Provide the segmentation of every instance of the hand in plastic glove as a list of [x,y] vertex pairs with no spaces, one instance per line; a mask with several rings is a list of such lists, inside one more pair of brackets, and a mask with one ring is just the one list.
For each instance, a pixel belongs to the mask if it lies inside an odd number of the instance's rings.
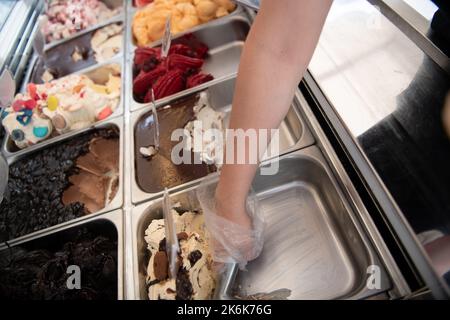
[[261,217],[258,213],[258,207],[256,197],[252,196],[248,197],[246,205],[240,205],[229,202],[227,203],[216,197],[216,191],[218,179],[216,175],[206,179],[200,186],[197,192],[197,196],[204,214],[206,226],[212,238],[213,260],[218,263],[238,263],[240,268],[244,269],[247,262],[252,260],[259,256],[263,247],[263,237],[264,223]]

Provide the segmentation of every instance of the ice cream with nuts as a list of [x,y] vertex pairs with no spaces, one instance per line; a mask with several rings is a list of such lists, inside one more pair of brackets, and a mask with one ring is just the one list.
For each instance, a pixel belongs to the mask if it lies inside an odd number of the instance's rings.
[[165,244],[165,232],[164,219],[153,220],[145,232],[145,239],[150,255],[147,271],[148,296],[150,300],[159,300],[157,299],[170,300],[178,299],[185,300],[204,300],[212,298],[216,285],[216,276],[212,269],[212,257],[209,249],[203,216],[200,212],[190,211],[183,212],[179,207],[172,210],[180,248],[177,276],[173,278],[169,279],[168,274],[168,261]]
[[53,134],[62,134],[74,130],[85,128],[96,122],[107,118],[115,111],[119,103],[121,83],[120,74],[110,72],[108,80],[103,84],[98,84],[85,75],[72,75],[40,85],[29,83],[26,92],[17,94],[11,106],[5,110],[6,115],[3,122],[5,128],[17,146],[22,149],[46,139]]

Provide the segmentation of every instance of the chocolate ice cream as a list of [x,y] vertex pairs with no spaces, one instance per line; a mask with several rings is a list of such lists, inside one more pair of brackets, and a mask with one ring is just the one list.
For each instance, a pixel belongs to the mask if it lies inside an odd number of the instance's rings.
[[117,129],[100,129],[77,136],[67,141],[52,145],[12,164],[10,170],[8,184],[3,201],[0,205],[0,242],[15,238],[98,211],[107,205],[117,192],[119,165],[119,134]]
[[[91,223],[84,227],[78,227],[59,232],[4,251],[0,251],[0,299],[5,300],[117,300],[118,273],[117,268],[117,236],[110,232],[99,232],[93,228]],[[67,284],[68,277],[72,275],[66,271],[71,264],[80,267],[81,277],[80,289],[68,289]]]
[[[198,179],[207,175],[217,169],[216,165],[212,163],[208,165],[203,159],[203,155],[195,153],[191,150],[180,150],[180,156],[183,157],[186,151],[190,153],[191,164],[182,163],[178,165],[173,162],[171,157],[172,149],[181,142],[175,141],[171,141],[172,132],[176,129],[180,129],[189,128],[188,124],[197,119],[199,106],[210,108],[209,106],[205,106],[205,99],[200,99],[200,95],[194,95],[157,110],[160,127],[160,146],[158,150],[149,154],[148,150],[155,146],[154,135],[154,118],[151,111],[143,115],[137,123],[134,130],[135,144],[135,155],[136,179],[139,186],[142,190],[148,193],[154,193]],[[221,121],[223,117],[219,116],[217,118],[220,123],[216,124],[219,130],[222,126]],[[195,159],[202,164],[195,164]]]

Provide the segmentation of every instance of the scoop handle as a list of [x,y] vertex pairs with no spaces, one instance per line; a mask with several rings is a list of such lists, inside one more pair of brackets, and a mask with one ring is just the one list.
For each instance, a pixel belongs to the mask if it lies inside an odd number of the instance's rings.
[[154,124],[155,128],[154,133],[154,143],[156,151],[158,151],[160,146],[160,127],[158,115],[156,107],[154,92],[153,87],[151,90],[151,100],[152,98],[151,104],[151,108],[154,119]]
[[177,273],[176,266],[177,262],[178,254],[180,250],[174,220],[172,214],[172,206],[170,201],[169,194],[166,187],[164,192],[163,203],[163,212],[165,224],[166,246],[166,251],[169,263],[170,278],[176,278]]
[[171,14],[169,14],[166,21],[164,33],[162,40],[161,52],[161,56],[162,58],[166,58],[168,55],[171,45],[172,38],[171,29]]

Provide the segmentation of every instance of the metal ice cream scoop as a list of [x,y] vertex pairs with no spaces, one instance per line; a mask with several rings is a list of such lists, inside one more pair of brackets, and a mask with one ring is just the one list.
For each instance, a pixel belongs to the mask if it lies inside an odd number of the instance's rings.
[[178,254],[180,250],[177,236],[175,223],[172,214],[172,207],[167,189],[167,187],[164,192],[163,205],[163,212],[165,224],[166,246],[166,251],[169,263],[169,278],[176,278],[177,273],[176,266],[177,266]]
[[260,0],[233,0],[236,2],[252,9],[257,10],[259,9],[260,5]]
[[[6,107],[10,106],[14,98],[16,86],[13,76],[9,69],[5,69],[0,78],[0,130],[2,130],[2,122],[4,110]],[[8,179],[9,168],[7,163],[5,159],[0,152],[0,203],[2,202],[5,189],[7,185]]]
[[39,55],[39,58],[43,65],[44,69],[48,71],[49,73],[53,75],[57,74],[57,70],[52,68],[51,67],[47,65],[47,61],[45,49],[45,41],[46,43],[45,37],[42,31],[43,27],[45,23],[45,19],[42,15],[38,20],[38,25],[33,41],[33,48],[35,52]]
[[151,104],[152,112],[154,119],[155,130],[154,131],[154,143],[156,151],[158,152],[160,145],[160,129],[159,120],[157,112],[156,107],[154,92],[153,87],[151,90]]
[[2,122],[4,114],[4,109],[10,106],[14,98],[16,87],[15,81],[11,72],[9,69],[5,69],[2,74],[0,78],[0,131],[2,128]]
[[166,21],[164,34],[162,40],[161,52],[161,56],[162,58],[166,58],[168,55],[170,49],[172,37],[171,30],[171,14],[169,14]]
[[2,202],[4,193],[7,185],[8,180],[9,168],[7,163],[3,155],[1,153],[0,155],[0,203]]
[[45,43],[45,38],[42,29],[44,23],[44,19],[42,16],[38,18],[38,25],[35,36],[33,42],[33,48],[40,57],[45,64],[45,49],[44,51]]

